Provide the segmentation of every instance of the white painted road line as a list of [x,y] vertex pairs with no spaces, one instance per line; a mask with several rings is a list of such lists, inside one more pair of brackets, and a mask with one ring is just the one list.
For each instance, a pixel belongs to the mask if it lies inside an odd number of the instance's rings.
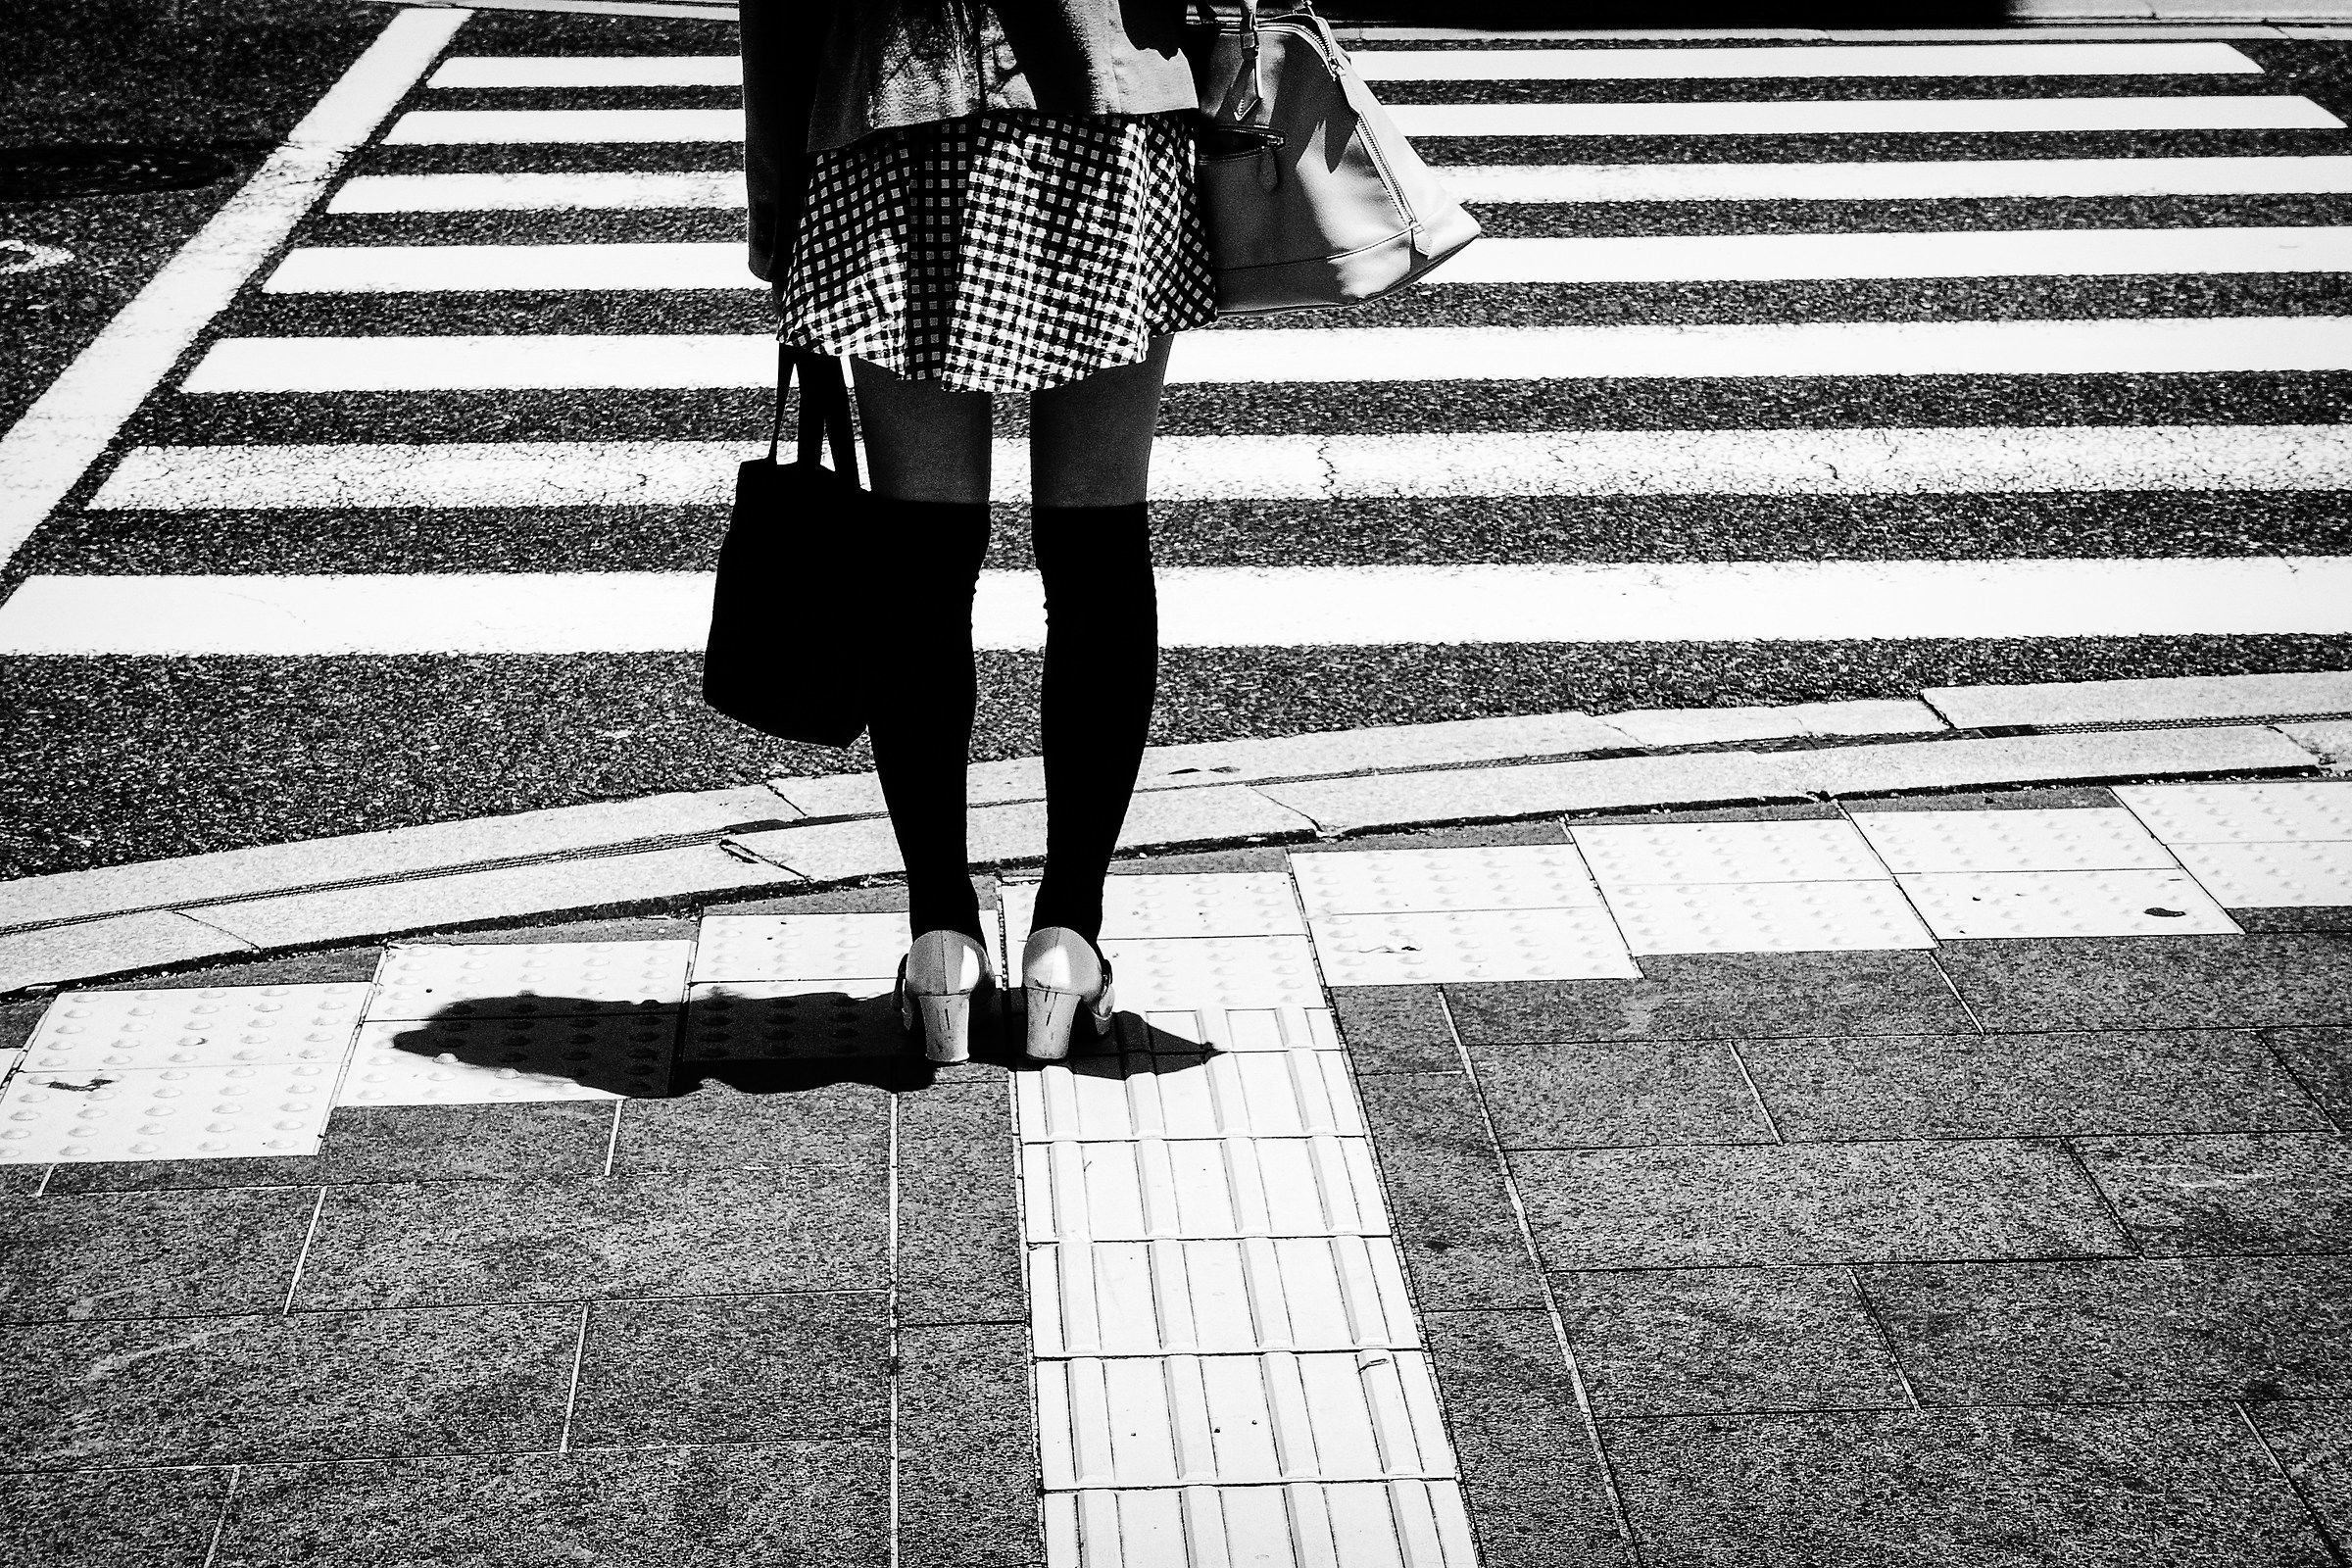
[[648,242],[537,245],[348,246],[292,250],[263,286],[268,293],[332,292],[347,293],[484,291],[658,290],[765,289],[768,285],[750,274],[742,243]]
[[2263,68],[2239,51],[2222,42],[2020,43],[1938,45],[1452,50],[1432,51],[1365,50],[1350,53],[1358,74],[1368,81],[1501,80],[1724,79],[1970,77],[2028,77],[2061,75],[2259,74]]
[[[1170,364],[1170,383],[1769,377],[1960,374],[2142,374],[2323,372],[2352,370],[2352,317],[1892,321],[1526,327],[1276,328],[1180,333]],[[517,335],[509,336],[225,338],[212,344],[182,386],[187,393],[253,394],[428,391],[750,388],[774,381],[774,347],[765,335]]]
[[[1917,133],[2062,133],[2066,132],[2341,128],[2342,122],[2313,101],[2292,95],[2193,95],[2155,97],[1833,100],[1767,102],[1651,102],[1596,104],[1399,104],[1387,108],[1398,131],[1407,136],[1645,136]],[[418,110],[404,115],[383,139],[389,145],[590,143],[737,143],[743,138],[741,111],[718,109]]]
[[[2251,273],[2352,270],[2352,226],[2209,227],[1485,239],[1443,264],[1424,281],[1437,284],[1636,283],[1896,278]],[[294,249],[265,284],[266,292],[431,292],[515,290],[694,290],[765,288],[746,268],[736,241],[493,245],[345,246]]]
[[[427,80],[427,87],[456,89],[547,88],[739,87],[742,78],[738,55],[678,56],[481,57],[453,55]],[[2149,66],[2149,72],[2224,71],[2241,68],[2212,64],[2201,66]]]
[[[2352,634],[2352,558],[1924,561],[1163,569],[1159,574],[1161,642],[1168,647],[1331,646]],[[0,610],[0,656],[190,656],[317,657],[368,654],[513,655],[673,652],[701,648],[708,631],[710,580],[706,573],[462,573],[295,576],[31,576]],[[984,572],[974,617],[978,646],[1002,650],[1043,646],[1042,591],[1033,572]]]
[[1488,237],[1444,264],[1431,280],[1455,283],[1642,283],[1853,279],[2257,273],[2352,270],[2352,226],[2201,227],[2197,228],[2094,228],[1834,233],[1789,233],[1606,237],[1583,239]]
[[[1984,77],[2085,75],[2260,74],[2263,67],[2224,42],[2034,43],[1930,45],[1544,50],[1359,51],[1351,56],[1364,80],[1532,80]],[[736,86],[741,79],[739,56],[457,57],[446,62],[426,84],[435,88],[594,88]]]
[[5,564],[106,449],[120,427],[268,256],[276,250],[345,163],[435,59],[469,12],[410,10],[399,13],[247,181],[160,270],[0,437],[0,565]]
[[338,188],[326,207],[329,213],[599,210],[741,209],[747,204],[744,177],[739,170],[699,172],[502,172],[354,176]]
[[[1453,496],[1874,495],[2018,493],[2330,491],[2352,489],[2352,425],[2192,425],[1841,429],[1467,432],[1334,437],[1258,435],[1161,437],[1153,450],[1153,495],[1162,502],[1251,499],[1327,500]],[[755,443],[679,441],[143,447],[130,451],[89,504],[93,510],[364,510],[726,504],[736,464],[760,450]],[[1000,440],[993,456],[996,500],[1028,499],[1028,443]]]
[[1581,104],[1401,104],[1387,109],[1398,131],[1408,137],[1500,136],[1727,136],[1811,134],[1972,134],[2341,128],[2343,122],[2311,100],[2288,95],[2200,96],[1922,100],[1918,99]]
[[382,139],[386,145],[530,144],[553,143],[741,143],[744,120],[740,109],[557,109],[553,110],[416,110],[403,115]]
[[[1880,163],[1500,165],[1438,166],[1435,171],[1449,193],[1470,204],[1773,200],[1907,200],[2321,193],[2352,194],[2352,156],[2314,156],[1975,160]],[[668,176],[607,175],[586,177],[615,179]],[[514,176],[407,176],[413,179]]]

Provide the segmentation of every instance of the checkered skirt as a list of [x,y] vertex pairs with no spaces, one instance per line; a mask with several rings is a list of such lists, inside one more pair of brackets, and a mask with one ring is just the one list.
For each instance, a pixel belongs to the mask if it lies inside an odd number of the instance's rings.
[[793,344],[860,357],[903,375],[974,391],[1032,391],[1144,360],[1152,336],[1203,324],[1215,317],[1212,273],[1197,206],[1192,144],[1181,113],[1062,117],[1025,111],[990,111],[886,130],[817,155],[780,303],[782,339]]

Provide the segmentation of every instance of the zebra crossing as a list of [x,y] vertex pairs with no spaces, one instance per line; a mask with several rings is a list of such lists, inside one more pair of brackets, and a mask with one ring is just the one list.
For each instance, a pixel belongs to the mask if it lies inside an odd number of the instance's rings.
[[[1165,706],[1186,739],[1418,715],[1908,692],[1924,667],[2070,677],[2339,662],[2352,612],[2331,499],[2352,486],[2341,376],[2352,372],[2352,319],[2332,301],[2352,264],[2352,148],[2335,106],[2296,91],[2265,63],[2323,44],[2119,41],[1516,46],[1497,39],[1460,47],[1362,47],[1359,68],[1492,232],[1407,296],[1354,312],[1190,333],[1179,340],[1155,479],[1171,650]],[[773,367],[760,289],[742,265],[736,63],[715,31],[486,14],[467,21],[275,259],[246,284],[24,553],[0,614],[0,655],[67,709],[99,714],[207,660],[261,661],[263,750],[297,760],[306,691],[368,679],[399,728],[416,671],[487,658],[520,694],[477,713],[485,749],[588,723],[613,693],[659,684],[672,728],[693,704],[673,658],[692,651],[732,464],[748,451]],[[1008,539],[983,584],[982,646],[1004,655],[1037,647],[1035,584]],[[318,777],[322,828],[376,825],[390,806],[344,778]],[[1025,498],[1027,451],[1018,406],[1000,413],[997,499]],[[221,754],[209,710],[163,763],[201,782]],[[1296,541],[1333,529],[1366,545],[1360,560],[1285,561]],[[460,788],[468,809],[513,808],[488,761]],[[1003,715],[983,754],[1022,750],[1027,718]],[[1949,518],[1977,519],[1947,547],[1901,552]],[[1686,647],[1717,650],[1735,684],[1697,675]],[[1612,647],[1605,692],[1584,684],[1585,650]],[[1647,517],[1674,537],[1627,558]],[[353,659],[420,660],[398,677]]]

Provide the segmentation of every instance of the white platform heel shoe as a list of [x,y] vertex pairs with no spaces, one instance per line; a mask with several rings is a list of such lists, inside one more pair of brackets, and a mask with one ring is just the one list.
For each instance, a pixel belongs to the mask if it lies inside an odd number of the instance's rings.
[[913,1032],[919,1016],[927,1059],[944,1064],[969,1059],[971,1012],[975,995],[985,995],[995,983],[985,952],[979,943],[961,931],[944,929],[925,932],[915,939],[899,971],[896,998],[903,1027]]
[[1046,1061],[1062,1060],[1069,1053],[1071,1032],[1082,1011],[1097,1038],[1108,1034],[1115,1009],[1110,969],[1082,935],[1068,928],[1054,926],[1033,930],[1024,943],[1023,985],[1026,1004],[1026,1054],[1032,1059]]

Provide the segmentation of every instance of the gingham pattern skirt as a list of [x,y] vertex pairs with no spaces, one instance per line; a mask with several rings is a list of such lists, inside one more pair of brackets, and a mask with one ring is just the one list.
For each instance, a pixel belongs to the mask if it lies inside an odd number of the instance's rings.
[[1145,359],[1152,336],[1203,324],[1215,318],[1213,280],[1196,200],[1192,144],[1181,114],[1067,118],[1023,111],[990,111],[878,132],[816,156],[787,278],[778,292],[785,342],[868,360],[900,374],[970,391],[1032,391]]

